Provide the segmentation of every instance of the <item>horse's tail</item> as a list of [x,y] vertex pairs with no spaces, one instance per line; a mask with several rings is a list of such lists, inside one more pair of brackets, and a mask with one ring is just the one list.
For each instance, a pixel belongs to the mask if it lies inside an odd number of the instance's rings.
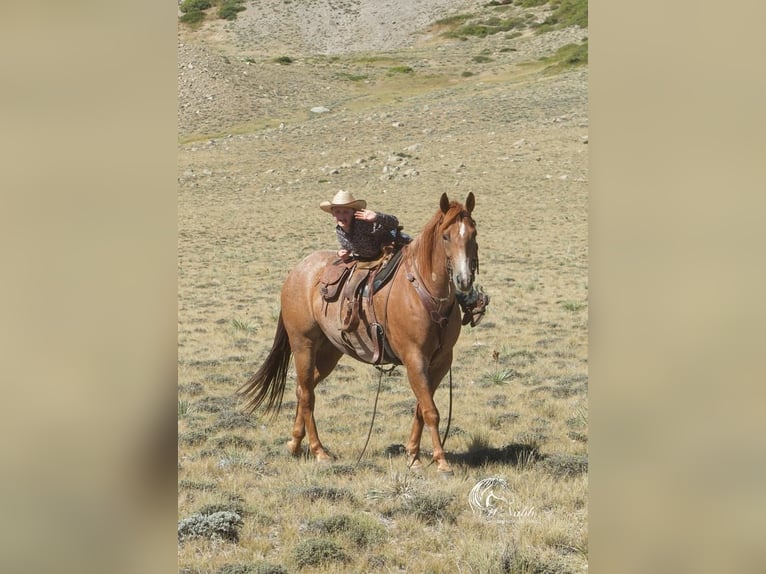
[[265,411],[275,416],[280,410],[285,389],[288,368],[292,352],[282,316],[280,312],[276,333],[272,347],[264,363],[255,374],[251,376],[249,380],[237,390],[238,394],[248,397],[244,407],[245,412],[252,413],[265,403]]

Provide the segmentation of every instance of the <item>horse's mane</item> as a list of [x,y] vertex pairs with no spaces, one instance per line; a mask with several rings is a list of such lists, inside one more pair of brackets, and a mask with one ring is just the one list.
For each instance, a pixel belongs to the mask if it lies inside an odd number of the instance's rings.
[[430,276],[433,270],[432,255],[433,251],[433,247],[440,238],[443,231],[449,227],[459,218],[466,216],[470,216],[465,210],[464,206],[459,202],[452,200],[446,213],[443,213],[440,208],[426,224],[421,233],[413,242],[411,247],[415,261],[421,275],[426,277]]

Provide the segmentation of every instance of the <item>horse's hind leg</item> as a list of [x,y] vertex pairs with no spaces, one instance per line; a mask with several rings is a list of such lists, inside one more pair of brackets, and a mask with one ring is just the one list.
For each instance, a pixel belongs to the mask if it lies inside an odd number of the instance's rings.
[[329,461],[333,458],[325,449],[320,441],[313,413],[315,404],[315,386],[332,371],[342,354],[328,343],[320,343],[316,345],[302,345],[294,351],[294,360],[298,383],[296,389],[297,405],[291,440],[288,443],[288,448],[293,455],[299,455],[301,451],[301,442],[308,433],[309,443],[309,448],[318,461]]

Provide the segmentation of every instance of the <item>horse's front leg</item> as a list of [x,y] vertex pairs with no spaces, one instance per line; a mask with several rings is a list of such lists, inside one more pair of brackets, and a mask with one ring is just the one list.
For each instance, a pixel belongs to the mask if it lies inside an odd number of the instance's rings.
[[419,458],[420,450],[420,445],[424,423],[420,404],[416,402],[415,410],[410,437],[405,448],[408,458],[408,467],[414,471],[418,471],[422,470],[422,463]]
[[437,464],[439,472],[443,474],[452,474],[452,468],[447,462],[445,453],[442,447],[439,432],[440,415],[433,399],[436,383],[432,388],[424,366],[411,363],[407,367],[409,381],[418,403],[416,407],[415,417],[409,441],[406,448],[411,460],[411,467],[416,469],[419,462],[420,441],[424,425],[428,426],[433,446],[433,459]]

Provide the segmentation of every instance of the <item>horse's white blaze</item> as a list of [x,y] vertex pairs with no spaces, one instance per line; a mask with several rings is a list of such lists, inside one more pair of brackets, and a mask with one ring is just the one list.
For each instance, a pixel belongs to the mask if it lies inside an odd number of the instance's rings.
[[459,233],[460,237],[464,237],[466,233],[466,227],[464,222],[461,222],[460,225],[459,229]]
[[469,258],[467,257],[465,252],[461,252],[454,262],[455,268],[455,277],[456,285],[459,289],[460,287],[457,283],[458,277],[469,278],[471,275],[471,270]]

